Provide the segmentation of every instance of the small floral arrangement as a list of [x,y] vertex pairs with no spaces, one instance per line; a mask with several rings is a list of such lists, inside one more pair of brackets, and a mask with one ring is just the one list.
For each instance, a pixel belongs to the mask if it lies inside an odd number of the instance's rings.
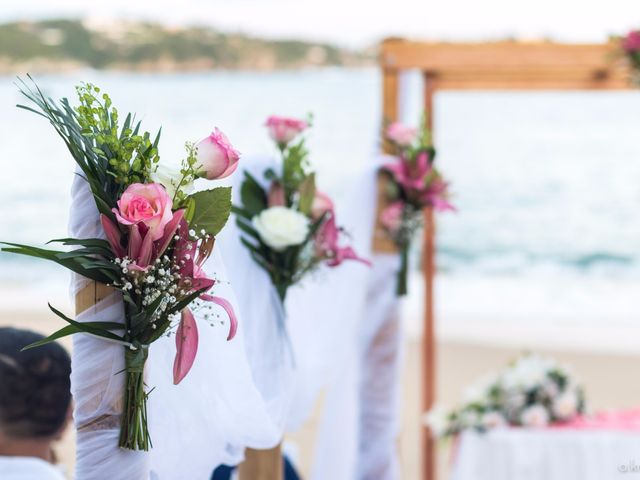
[[527,354],[514,361],[501,374],[489,378],[472,387],[467,394],[467,404],[445,415],[433,410],[428,416],[427,421],[434,433],[439,436],[455,435],[464,430],[473,429],[481,431],[508,426],[540,428],[553,424],[571,421],[585,410],[584,391],[567,370],[553,361],[534,354]]
[[640,83],[640,30],[635,30],[630,32],[624,37],[621,40],[621,47],[626,57],[629,61],[634,72],[634,76],[633,80],[637,83]]
[[237,167],[239,156],[219,129],[196,144],[186,143],[187,154],[178,172],[160,166],[158,152],[159,132],[152,141],[149,132],[140,132],[140,123],[129,113],[120,127],[118,111],[112,105],[111,99],[96,86],[84,84],[77,87],[79,105],[73,108],[66,98],[58,103],[44,96],[37,86],[33,89],[23,81],[20,92],[36,106],[18,106],[45,117],[63,139],[89,186],[99,212],[106,239],[65,239],[51,241],[75,248],[68,252],[8,243],[4,251],[50,260],[86,278],[106,285],[123,296],[125,317],[123,323],[76,321],[50,306],[51,311],[70,324],[31,348],[71,334],[83,332],[124,345],[126,379],[119,445],[125,449],[148,450],[150,441],[146,418],[146,401],[149,394],[144,386],[144,368],[149,352],[149,345],[172,330],[176,330],[176,353],[173,375],[175,385],[187,376],[197,353],[198,335],[193,310],[210,308],[210,303],[218,304],[226,310],[230,318],[229,341],[236,332],[236,319],[230,303],[209,293],[216,282],[205,274],[202,267],[214,248],[215,237],[225,225],[231,210],[231,188],[218,188],[192,193],[192,184],[197,178],[217,179],[230,175]]
[[309,169],[308,156],[304,138],[294,142],[309,126],[309,121],[272,116],[265,124],[282,157],[282,168],[280,172],[270,169],[264,171],[265,186],[248,172],[244,171],[244,180],[241,187],[241,205],[234,207],[238,225],[245,235],[241,240],[255,261],[267,271],[281,301],[285,300],[288,288],[298,282],[308,273],[322,263],[334,268],[346,260],[354,260],[369,264],[366,260],[360,259],[350,246],[340,246],[341,229],[337,225],[333,201],[316,188],[315,174]]
[[392,148],[395,161],[385,164],[381,169],[388,177],[386,196],[387,205],[380,214],[379,223],[394,242],[400,253],[401,259],[396,291],[399,296],[405,295],[407,291],[408,261],[411,242],[416,233],[423,225],[423,210],[428,206],[440,211],[455,210],[448,200],[448,184],[433,165],[436,153],[431,143],[429,130],[425,127],[421,130],[396,122],[389,125],[385,131],[385,138]]

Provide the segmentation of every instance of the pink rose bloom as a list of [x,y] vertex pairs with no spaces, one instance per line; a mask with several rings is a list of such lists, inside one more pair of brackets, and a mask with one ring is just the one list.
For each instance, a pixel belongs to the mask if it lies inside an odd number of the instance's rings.
[[396,232],[400,229],[402,222],[403,217],[404,205],[402,201],[397,201],[390,204],[381,212],[380,217],[380,222],[382,226],[386,229],[391,232]]
[[271,138],[280,145],[286,145],[294,139],[298,135],[308,127],[307,121],[291,118],[275,116],[270,116],[267,120],[265,124],[268,129]]
[[128,226],[142,224],[146,226],[148,230],[147,234],[151,236],[154,241],[163,237],[165,226],[173,219],[172,206],[172,200],[167,193],[163,186],[157,183],[142,184],[138,183],[129,185],[117,203],[118,208],[113,211],[119,223]]
[[627,35],[623,40],[623,48],[628,52],[632,53],[640,50],[640,31],[630,31]]
[[225,178],[232,174],[237,168],[240,155],[238,151],[234,149],[226,136],[217,127],[210,135],[203,139],[196,145],[197,149],[197,159],[203,171],[203,176],[210,180]]
[[311,215],[313,219],[317,219],[327,212],[333,212],[334,208],[334,205],[331,199],[325,194],[321,192],[317,191],[316,192],[312,205]]
[[285,206],[285,202],[284,189],[282,185],[278,182],[274,181],[270,187],[268,194],[268,207],[281,206]]
[[400,146],[405,147],[409,146],[417,139],[418,133],[418,129],[407,126],[399,122],[394,122],[388,126],[386,133],[387,138],[395,143]]

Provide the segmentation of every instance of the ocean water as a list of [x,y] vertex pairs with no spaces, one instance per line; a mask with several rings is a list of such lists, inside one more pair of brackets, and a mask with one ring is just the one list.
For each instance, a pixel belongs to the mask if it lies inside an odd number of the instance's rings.
[[[435,132],[440,167],[450,180],[459,212],[438,217],[438,262],[437,307],[441,318],[509,318],[531,322],[576,320],[605,325],[614,322],[640,324],[640,242],[640,92],[565,92],[531,93],[443,92],[436,97]],[[313,111],[315,120],[309,143],[323,186],[338,195],[349,187],[349,178],[363,169],[376,151],[381,99],[381,83],[378,71],[328,69],[296,72],[225,72],[182,74],[130,74],[87,71],[70,74],[38,77],[39,84],[54,97],[73,95],[73,86],[82,80],[95,82],[108,91],[121,110],[138,112],[145,128],[153,131],[162,125],[161,157],[182,158],[184,140],[196,140],[219,125],[243,154],[270,152],[272,147],[260,124],[272,113],[301,116]],[[12,77],[0,77],[0,238],[33,243],[65,235],[73,164],[63,145],[43,119],[14,107],[21,99]],[[0,263],[0,310],[24,306],[26,292],[41,284],[50,296],[62,297],[66,288],[66,273],[41,262],[1,254]],[[419,76],[410,74],[404,81],[403,117],[417,123],[421,110]]]

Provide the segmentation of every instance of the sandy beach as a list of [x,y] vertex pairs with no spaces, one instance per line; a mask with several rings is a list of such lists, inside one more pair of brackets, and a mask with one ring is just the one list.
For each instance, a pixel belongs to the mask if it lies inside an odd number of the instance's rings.
[[[439,405],[448,408],[460,403],[465,387],[479,377],[498,369],[523,351],[534,349],[571,367],[577,377],[581,379],[586,388],[589,410],[594,411],[604,409],[630,407],[640,405],[640,393],[635,382],[636,366],[640,364],[640,348],[637,352],[632,349],[632,341],[637,338],[637,333],[618,328],[600,329],[599,337],[587,329],[573,340],[554,331],[553,336],[540,331],[536,334],[520,329],[507,330],[508,322],[485,325],[485,335],[479,335],[471,322],[463,330],[461,321],[439,322],[437,385]],[[420,451],[419,444],[422,413],[420,406],[420,355],[419,318],[414,317],[407,325],[405,362],[403,377],[402,433],[400,443],[403,480],[419,480]],[[12,325],[49,333],[60,327],[61,322],[38,306],[36,312],[0,310],[0,325]],[[297,445],[302,473],[309,470],[317,420],[315,416],[299,433],[288,439]],[[72,434],[69,432],[58,445],[57,452],[68,473],[73,471],[74,451]],[[442,444],[439,450],[439,463],[440,479],[445,479],[449,455],[448,445]],[[70,348],[70,339],[64,339],[63,343]],[[597,338],[601,343],[595,344]]]

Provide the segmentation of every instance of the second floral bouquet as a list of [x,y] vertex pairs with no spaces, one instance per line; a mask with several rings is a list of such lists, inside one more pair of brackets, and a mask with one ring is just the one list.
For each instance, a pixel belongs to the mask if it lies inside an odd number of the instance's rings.
[[256,263],[268,273],[281,301],[285,300],[288,289],[321,264],[336,267],[346,260],[355,260],[368,264],[368,260],[360,259],[352,247],[340,245],[342,229],[338,227],[333,201],[316,187],[316,174],[311,170],[308,159],[309,152],[301,135],[309,126],[308,121],[273,116],[267,119],[266,126],[271,137],[277,145],[282,161],[280,170],[268,169],[264,172],[264,181],[257,179],[245,170],[240,195],[242,204],[234,207],[238,226],[244,234],[242,242]]

